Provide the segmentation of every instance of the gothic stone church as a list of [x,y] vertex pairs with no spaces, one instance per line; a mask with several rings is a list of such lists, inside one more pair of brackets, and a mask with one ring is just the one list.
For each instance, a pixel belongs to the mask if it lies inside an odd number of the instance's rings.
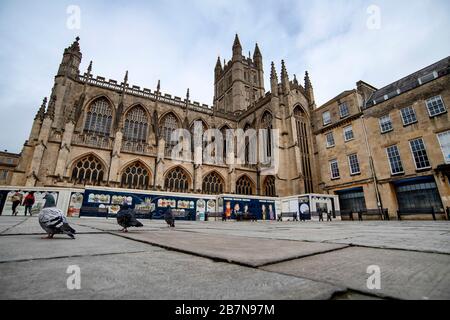
[[[64,52],[49,100],[45,99],[34,120],[30,135],[23,148],[21,160],[14,173],[11,184],[20,186],[82,187],[92,185],[119,188],[213,194],[225,193],[246,195],[283,196],[320,192],[318,185],[319,173],[317,166],[315,144],[312,134],[312,112],[315,107],[313,89],[307,72],[302,85],[294,78],[290,79],[283,60],[279,79],[273,62],[270,75],[271,90],[267,93],[264,87],[263,59],[259,46],[255,47],[253,58],[243,56],[240,42],[237,34],[232,49],[232,59],[223,65],[219,57],[215,67],[214,104],[212,108],[190,100],[189,90],[185,99],[161,93],[159,82],[156,91],[129,85],[127,73],[123,82],[92,76],[92,62],[86,72],[81,74],[79,68],[82,57],[78,38]],[[183,128],[192,131],[195,123],[200,120],[204,130],[211,128],[218,129],[223,132],[228,129],[279,129],[279,142],[276,146],[279,157],[279,170],[272,175],[263,175],[259,164],[208,164],[196,165],[193,161],[180,163],[173,161],[170,156],[173,145],[170,138],[173,130]]]

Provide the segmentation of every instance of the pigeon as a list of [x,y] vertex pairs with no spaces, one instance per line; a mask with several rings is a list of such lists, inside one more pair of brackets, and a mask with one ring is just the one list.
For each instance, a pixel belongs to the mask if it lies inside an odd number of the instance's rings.
[[171,207],[169,206],[166,211],[164,215],[164,218],[169,227],[175,228],[175,221]]
[[70,238],[75,239],[74,235],[76,232],[68,223],[66,217],[60,209],[56,208],[56,204],[55,199],[51,194],[47,194],[44,198],[46,201],[44,207],[41,211],[38,216],[40,225],[47,233],[49,235],[45,239],[52,239],[55,234],[67,234]]
[[135,216],[134,210],[128,208],[128,206],[123,206],[122,210],[117,214],[117,221],[120,226],[123,227],[122,232],[128,232],[128,228],[131,227],[143,227],[143,224],[136,219]]

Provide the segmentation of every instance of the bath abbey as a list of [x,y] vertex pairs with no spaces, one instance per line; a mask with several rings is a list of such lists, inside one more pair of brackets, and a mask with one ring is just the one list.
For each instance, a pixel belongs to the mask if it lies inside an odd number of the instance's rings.
[[[448,111],[450,104],[450,56],[379,89],[360,80],[355,87],[337,94],[321,107],[315,104],[313,80],[314,69],[298,78],[285,62],[271,64],[271,70],[265,73],[263,66],[263,44],[255,45],[252,57],[245,57],[237,34],[230,50],[230,60],[224,61],[219,57],[214,69],[214,100],[211,106],[192,101],[188,90],[183,98],[162,92],[161,83],[150,89],[130,84],[127,71],[121,81],[93,75],[92,61],[86,71],[79,69],[82,59],[79,37],[65,49],[49,95],[37,109],[28,140],[24,144],[19,161],[9,177],[9,185],[27,187],[83,188],[89,186],[120,189],[212,195],[227,194],[247,196],[284,197],[309,194],[338,195],[341,210],[389,209],[390,215],[416,208],[431,208],[438,217],[444,217],[446,207],[450,207],[450,117]],[[237,158],[236,150],[231,150],[227,131],[240,129],[244,132],[266,130],[277,134],[257,135],[256,150],[244,136],[244,161],[195,161],[195,155],[184,161],[173,159],[172,152],[176,145],[171,134],[179,128],[193,133],[199,128],[202,133],[213,128],[223,133],[223,159]],[[277,169],[268,171],[260,161],[249,161],[263,147],[267,158],[277,156]],[[264,77],[270,77],[270,89],[264,86]]]

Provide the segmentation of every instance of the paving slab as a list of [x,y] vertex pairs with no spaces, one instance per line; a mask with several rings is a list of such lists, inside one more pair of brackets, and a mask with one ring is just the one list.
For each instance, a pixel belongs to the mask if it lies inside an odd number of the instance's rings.
[[24,222],[27,218],[23,217],[2,216],[1,216],[0,217],[0,234],[15,226]]
[[[0,263],[0,299],[115,299],[126,300],[130,299],[203,300],[235,300],[328,299],[338,292],[343,292],[343,288],[323,283],[230,264],[214,262],[208,259],[162,250],[154,251],[144,253],[43,260],[28,262]],[[69,265],[76,265],[80,267],[81,275],[81,290],[68,290],[66,283],[69,276],[66,272]]]
[[[75,226],[88,227],[98,231],[113,231],[113,232],[121,230],[122,228],[117,222],[115,218],[106,219],[92,218],[73,218],[68,221]],[[161,223],[153,222],[149,222],[149,220],[138,220],[143,223],[144,227],[138,228],[130,228],[130,230],[149,231],[158,230],[166,226]]]
[[241,264],[248,266],[256,267],[271,263],[302,257],[310,255],[344,248],[347,245],[319,243],[309,243],[297,241],[291,241],[256,238],[241,237],[221,235],[212,235],[189,232],[178,231],[166,228],[166,231],[145,232],[133,233],[116,233],[120,236],[164,247],[198,255],[214,259],[218,259]]
[[148,250],[151,246],[107,234],[81,234],[74,240],[64,235],[55,235],[55,238],[51,240],[45,239],[41,239],[41,236],[37,235],[4,236],[0,237],[0,263],[15,261],[42,259],[84,255],[97,255],[112,254],[143,251]]
[[[393,250],[365,248],[352,247],[341,250],[263,267],[264,270],[303,277],[310,279],[348,287],[353,290],[379,296],[403,299],[450,299],[450,255]],[[371,290],[367,288],[367,279],[371,276],[367,272],[367,268],[373,265],[379,266],[381,271],[381,290]]]
[[[37,217],[31,217],[22,221],[21,223],[11,227],[1,233],[1,235],[17,235],[38,234],[45,234],[45,232],[40,225]],[[97,233],[102,231],[90,227],[84,226],[80,226],[70,223],[73,228],[79,233]]]

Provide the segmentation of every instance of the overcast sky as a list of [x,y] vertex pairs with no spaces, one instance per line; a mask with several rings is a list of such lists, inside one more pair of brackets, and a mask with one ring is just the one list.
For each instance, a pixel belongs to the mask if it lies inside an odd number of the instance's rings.
[[[235,32],[239,34],[246,55],[254,50],[255,42],[259,44],[264,59],[266,92],[269,88],[270,62],[275,61],[279,75],[281,58],[285,60],[289,76],[296,74],[301,82],[307,69],[310,73],[318,106],[345,90],[354,88],[357,80],[363,80],[377,87],[381,87],[450,55],[450,2],[446,0],[398,0],[394,1],[332,0],[303,1],[297,0],[276,1],[260,0],[198,0],[132,1],[118,0],[62,1],[50,0],[46,1],[0,0],[0,151],[20,152],[24,142],[28,137],[34,117],[43,97],[49,95],[64,50],[79,34],[83,57],[81,71],[85,72],[89,61],[93,59],[93,74],[121,81],[129,69],[129,83],[154,90],[160,78],[163,93],[184,97],[188,87],[191,92],[191,99],[211,105],[213,97],[213,75],[217,56],[229,60]],[[67,22],[73,22],[66,9],[71,5],[77,5],[81,11],[80,29],[67,28]],[[368,10],[374,4],[380,9],[379,21],[376,11]]]

